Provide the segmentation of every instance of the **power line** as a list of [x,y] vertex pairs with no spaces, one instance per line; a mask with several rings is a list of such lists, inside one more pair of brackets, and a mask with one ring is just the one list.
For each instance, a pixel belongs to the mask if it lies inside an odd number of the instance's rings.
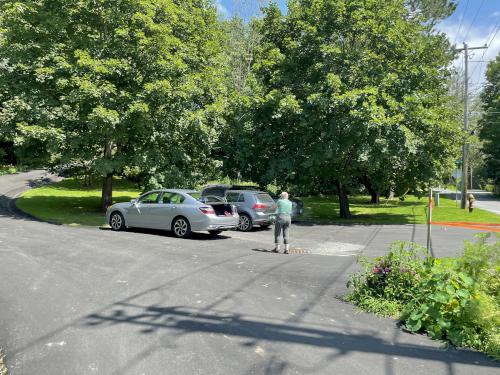
[[452,44],[456,44],[457,40],[457,39],[460,34],[461,27],[467,11],[469,3],[469,0],[467,0],[466,6],[461,18],[460,22],[459,27],[456,34],[454,39],[454,43]]
[[466,40],[473,25],[477,17],[477,16],[483,5],[485,0],[482,0],[482,1],[476,12],[474,17],[464,38],[464,40]]
[[[488,49],[491,45],[497,33],[500,28],[500,20],[499,20],[496,25],[497,26],[494,26],[490,34],[487,36],[485,44],[487,45],[487,47],[483,52],[481,56],[481,60],[483,60],[486,53]],[[479,66],[481,72],[482,68],[482,61],[480,64],[475,66],[474,70],[472,71],[471,75],[472,77]],[[490,38],[491,34],[492,36],[491,40]],[[486,62],[488,61],[483,61]]]
[[[490,34],[487,36],[486,41],[486,49],[484,49],[482,54],[481,57],[481,61],[480,63],[476,65],[471,74],[472,77],[478,68],[479,68],[479,76],[481,77],[483,74],[483,69],[484,63],[491,61],[492,60],[484,60],[484,57],[487,51],[491,46],[496,36],[500,29],[500,20],[499,20],[496,25],[497,26],[494,26]],[[476,104],[474,108],[475,109],[477,108],[478,104]],[[491,35],[491,40],[490,38]]]

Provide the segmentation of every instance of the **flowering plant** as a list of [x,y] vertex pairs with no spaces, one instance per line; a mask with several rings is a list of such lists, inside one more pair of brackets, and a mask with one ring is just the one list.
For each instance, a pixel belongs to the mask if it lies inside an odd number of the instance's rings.
[[347,286],[354,289],[350,296],[354,298],[361,299],[365,297],[378,298],[404,304],[412,298],[413,292],[428,271],[427,264],[432,261],[426,250],[417,244],[404,242],[397,242],[392,245],[390,250],[387,255],[371,259],[364,257],[358,258],[358,262],[364,267],[363,271],[350,276]]

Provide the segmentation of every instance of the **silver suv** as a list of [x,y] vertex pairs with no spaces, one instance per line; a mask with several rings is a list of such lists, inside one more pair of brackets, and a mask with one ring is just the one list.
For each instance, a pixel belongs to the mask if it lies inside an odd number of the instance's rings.
[[202,196],[207,197],[224,197],[226,201],[236,207],[240,217],[239,220],[238,229],[242,231],[250,231],[254,225],[258,225],[263,228],[268,228],[271,224],[270,215],[275,213],[276,209],[276,204],[272,197],[266,192],[255,190],[230,190],[230,186],[219,185],[205,187],[202,192]]

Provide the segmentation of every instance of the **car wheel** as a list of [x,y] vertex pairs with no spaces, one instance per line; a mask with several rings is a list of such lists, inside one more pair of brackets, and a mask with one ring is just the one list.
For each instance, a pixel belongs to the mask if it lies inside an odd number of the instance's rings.
[[175,219],[172,225],[172,230],[175,236],[179,238],[187,238],[192,234],[191,229],[189,221],[185,218],[184,217],[180,217],[176,219]]
[[125,221],[123,215],[119,212],[113,212],[110,217],[110,221],[109,223],[113,231],[120,231],[124,229],[125,227]]
[[238,228],[238,230],[246,232],[252,230],[253,226],[253,224],[251,219],[249,215],[245,214],[240,214]]
[[210,235],[215,236],[217,236],[223,232],[220,230],[210,230],[208,231]]

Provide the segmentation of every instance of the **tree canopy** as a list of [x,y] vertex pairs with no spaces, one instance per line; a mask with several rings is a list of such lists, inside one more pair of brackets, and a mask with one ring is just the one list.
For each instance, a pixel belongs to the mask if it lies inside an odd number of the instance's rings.
[[486,74],[487,82],[484,90],[481,96],[484,113],[480,122],[480,137],[483,141],[483,150],[486,156],[486,168],[488,177],[492,178],[497,188],[500,189],[500,116],[500,53],[493,62],[489,63]]
[[448,94],[449,65],[455,55],[446,37],[434,30],[433,24],[453,12],[456,0],[291,0],[286,15],[273,3],[263,8],[263,17],[246,22],[237,17],[228,20],[220,19],[211,0],[30,0],[24,1],[6,0],[0,1],[0,141],[14,141],[18,155],[43,165],[64,167],[75,164],[103,178],[102,209],[112,202],[112,176],[135,174],[145,186],[189,187],[213,177],[229,176],[304,192],[336,192],[341,202],[341,216],[349,217],[348,193],[362,183],[377,204],[380,194],[394,192],[403,194],[409,189],[421,189],[446,175],[453,167],[461,140],[456,110]]
[[275,4],[264,9],[264,18],[258,24],[262,41],[253,69],[265,91],[251,110],[252,125],[245,135],[246,147],[239,146],[244,176],[264,184],[275,181],[282,186],[308,186],[313,190],[335,185],[341,202],[341,216],[348,217],[347,188],[359,178],[366,180],[379,191],[384,188],[405,189],[427,183],[451,169],[458,150],[458,125],[450,108],[447,87],[448,74],[446,67],[454,56],[444,35],[429,32],[429,27],[408,16],[408,10],[401,1],[361,0],[357,1],[327,0],[297,0],[289,2],[289,12],[284,16]]
[[55,164],[84,163],[86,167],[105,178],[103,189],[103,208],[111,202],[111,177],[125,168],[138,166],[150,185],[178,186],[192,183],[209,170],[211,165],[207,158],[217,138],[218,113],[221,107],[221,95],[224,91],[221,78],[220,43],[221,33],[215,9],[208,0],[118,0],[114,1],[96,0],[36,0],[20,2],[6,0],[1,3],[0,27],[2,31],[0,48],[2,99],[0,119],[2,130],[15,140],[19,146],[28,146],[34,142],[42,142],[49,151],[49,162]]

